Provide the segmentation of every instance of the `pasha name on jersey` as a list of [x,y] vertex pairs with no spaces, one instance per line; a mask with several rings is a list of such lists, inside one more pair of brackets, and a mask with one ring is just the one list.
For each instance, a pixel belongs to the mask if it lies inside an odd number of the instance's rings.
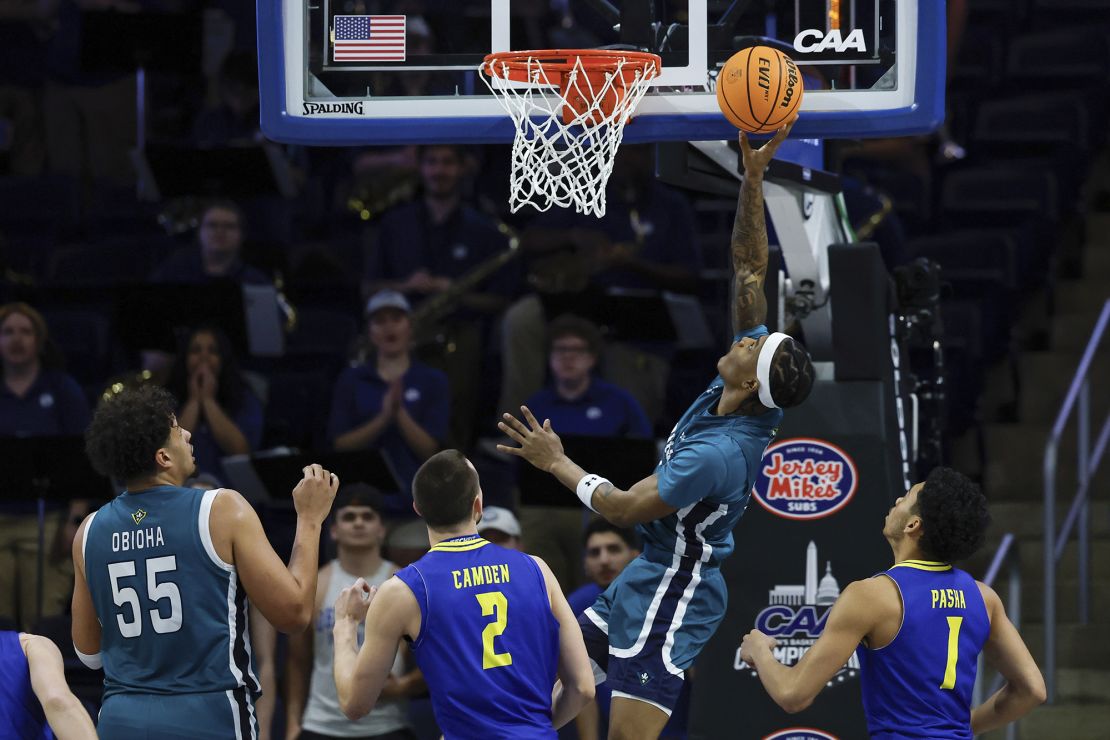
[[510,582],[510,574],[508,565],[503,564],[477,566],[451,571],[455,588],[460,589]]
[[132,550],[139,550],[156,547],[162,547],[165,543],[161,527],[157,526],[133,531],[113,532],[111,540],[112,552],[124,552]]

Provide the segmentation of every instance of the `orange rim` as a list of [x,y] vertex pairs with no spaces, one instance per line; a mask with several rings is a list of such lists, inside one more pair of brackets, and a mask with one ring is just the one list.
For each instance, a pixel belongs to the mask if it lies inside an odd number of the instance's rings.
[[529,76],[529,71],[534,71],[537,65],[546,72],[560,75],[573,69],[579,61],[588,72],[615,71],[622,62],[640,65],[650,65],[651,77],[657,75],[662,66],[662,60],[658,55],[646,52],[602,49],[556,49],[497,52],[486,55],[482,65],[483,72],[492,77],[527,83],[533,81]]

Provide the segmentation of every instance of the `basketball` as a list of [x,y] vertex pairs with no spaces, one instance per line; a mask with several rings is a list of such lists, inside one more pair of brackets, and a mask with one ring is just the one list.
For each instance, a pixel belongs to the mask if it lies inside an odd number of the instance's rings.
[[804,91],[802,79],[796,64],[786,54],[767,46],[754,46],[739,51],[727,61],[718,76],[716,92],[721,111],[733,125],[749,133],[758,134],[773,132],[793,118],[800,106]]

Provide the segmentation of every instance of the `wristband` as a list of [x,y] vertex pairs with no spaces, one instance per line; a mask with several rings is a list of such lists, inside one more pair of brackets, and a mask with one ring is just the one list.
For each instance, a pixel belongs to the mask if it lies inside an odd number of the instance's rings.
[[592,511],[597,513],[596,509],[592,506],[592,496],[595,490],[601,485],[607,483],[611,484],[611,481],[603,477],[592,474],[586,474],[578,483],[576,489],[577,495],[584,505]]
[[85,654],[78,650],[74,645],[74,650],[79,660],[88,668],[92,670],[98,670],[102,668],[103,664],[101,654],[100,652],[90,655]]

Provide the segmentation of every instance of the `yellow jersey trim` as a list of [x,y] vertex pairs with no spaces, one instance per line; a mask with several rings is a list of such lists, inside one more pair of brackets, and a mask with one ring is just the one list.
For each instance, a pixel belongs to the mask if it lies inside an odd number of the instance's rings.
[[936,561],[912,560],[906,560],[895,564],[893,567],[905,567],[928,571],[940,572],[952,570],[952,565]]
[[466,540],[441,542],[430,548],[431,551],[448,552],[458,552],[474,550],[485,546],[491,544],[490,542],[480,538]]

